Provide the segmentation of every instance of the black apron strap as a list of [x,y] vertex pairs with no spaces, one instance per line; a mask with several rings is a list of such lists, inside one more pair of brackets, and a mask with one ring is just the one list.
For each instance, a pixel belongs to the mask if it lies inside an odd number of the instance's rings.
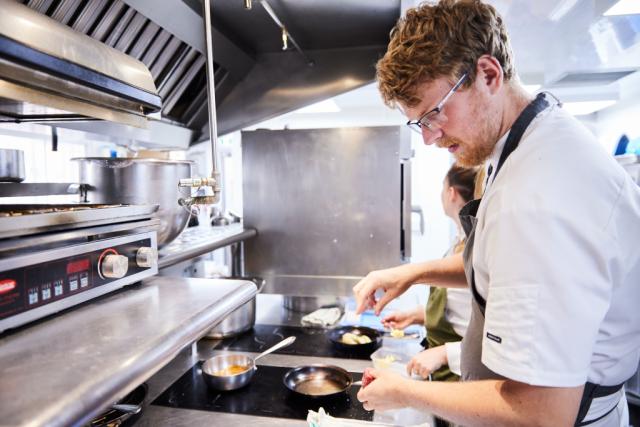
[[498,163],[493,174],[493,179],[494,181],[504,163],[512,152],[517,148],[524,133],[533,119],[550,105],[546,98],[545,93],[539,93],[532,102],[528,104],[516,120],[511,128],[503,149]]
[[586,422],[583,421],[586,416],[592,403],[593,399],[608,396],[618,392],[623,387],[624,383],[612,386],[603,386],[588,382],[584,385],[584,388],[576,421],[574,425],[575,427],[588,425],[596,422],[602,419],[608,415],[618,406],[617,402],[611,409],[601,416]]

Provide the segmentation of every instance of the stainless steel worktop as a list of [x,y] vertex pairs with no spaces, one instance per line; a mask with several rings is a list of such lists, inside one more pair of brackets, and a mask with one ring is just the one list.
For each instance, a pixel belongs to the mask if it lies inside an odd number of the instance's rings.
[[146,380],[178,355],[182,349],[201,337],[214,325],[236,308],[253,297],[257,291],[253,282],[224,280],[154,277],[144,282],[11,333],[0,336],[0,424],[14,426],[62,426],[77,425],[88,420]]
[[[148,380],[149,390],[143,414],[135,427],[206,427],[244,427],[249,425],[257,427],[268,426],[306,426],[306,421],[272,417],[266,417],[163,407],[149,404],[189,369],[200,360],[204,360],[217,354],[223,354],[225,350],[216,350],[220,340],[203,339],[191,347],[184,350],[168,365]],[[265,324],[298,326],[304,313],[288,310],[283,305],[284,297],[280,295],[258,294],[257,299],[256,324]],[[365,360],[271,354],[260,359],[258,365],[290,367],[315,363],[325,363],[337,365],[353,372],[362,372],[366,367],[371,366],[371,361]],[[410,410],[392,411],[374,415],[374,421],[400,425],[412,425],[431,421],[431,415]],[[256,353],[234,352],[255,357]]]
[[245,229],[241,223],[237,223],[224,226],[211,226],[207,224],[189,228],[185,230],[171,243],[159,251],[158,268],[165,268],[234,243],[246,240],[257,235],[257,231],[251,228]]

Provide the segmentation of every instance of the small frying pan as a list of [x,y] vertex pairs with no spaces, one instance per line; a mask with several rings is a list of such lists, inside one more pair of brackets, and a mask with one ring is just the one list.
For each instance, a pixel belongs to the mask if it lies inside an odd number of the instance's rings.
[[[331,329],[327,332],[327,336],[336,348],[341,351],[347,353],[354,353],[367,355],[367,356],[374,352],[382,343],[382,333],[376,329],[360,326],[343,326]],[[363,335],[367,336],[371,339],[371,343],[361,344],[347,344],[342,341],[342,338],[345,333],[352,333],[356,335]]]
[[316,399],[334,397],[346,391],[352,386],[358,386],[363,383],[360,381],[354,382],[350,373],[344,369],[334,365],[314,364],[315,365],[300,366],[293,368],[286,372],[283,378],[284,385],[293,393],[298,396]]

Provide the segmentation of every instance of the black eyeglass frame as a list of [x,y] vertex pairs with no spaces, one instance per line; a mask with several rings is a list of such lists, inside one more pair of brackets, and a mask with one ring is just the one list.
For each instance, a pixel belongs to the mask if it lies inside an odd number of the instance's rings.
[[425,126],[427,129],[432,130],[432,125],[428,119],[435,116],[441,112],[443,108],[446,103],[450,98],[459,88],[463,84],[469,74],[463,73],[459,80],[455,84],[451,89],[436,106],[436,107],[422,115],[419,119],[415,120],[411,120],[407,121],[406,125],[416,132],[421,133],[422,131],[422,126]]

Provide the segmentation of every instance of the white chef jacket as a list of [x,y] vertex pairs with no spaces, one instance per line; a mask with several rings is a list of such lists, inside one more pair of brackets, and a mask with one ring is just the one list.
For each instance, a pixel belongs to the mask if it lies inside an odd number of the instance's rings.
[[[640,356],[640,259],[640,189],[631,178],[576,119],[558,107],[551,107],[539,114],[526,130],[517,149],[510,155],[494,181],[492,176],[479,207],[474,246],[473,264],[478,291],[487,300],[482,348],[482,362],[493,371],[508,378],[533,385],[570,387],[581,385],[587,381],[603,385],[619,384],[631,377],[637,369]],[[496,168],[507,134],[498,143],[489,161]],[[593,419],[595,403],[586,419]]]

